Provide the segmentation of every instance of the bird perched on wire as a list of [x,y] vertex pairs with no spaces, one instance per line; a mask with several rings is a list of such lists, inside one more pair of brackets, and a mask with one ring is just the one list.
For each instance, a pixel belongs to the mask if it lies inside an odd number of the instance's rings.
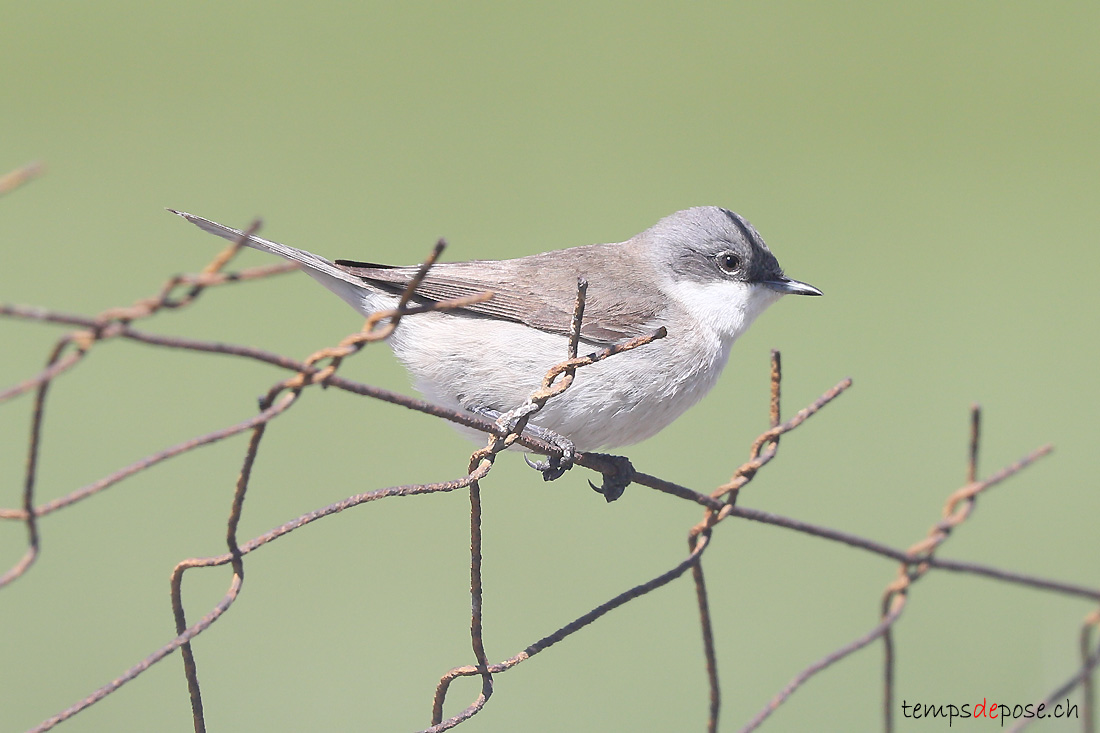
[[[574,452],[628,446],[656,434],[704,396],[715,385],[735,341],[764,310],[785,294],[822,295],[818,288],[787,277],[757,231],[744,218],[726,209],[709,206],[678,211],[624,242],[573,247],[513,259],[434,264],[414,292],[413,302],[431,302],[492,291],[491,299],[454,310],[428,312],[402,320],[387,341],[426,398],[444,406],[497,420],[512,413],[539,387],[549,368],[565,359],[579,277],[589,283],[579,339],[583,348],[598,349],[665,328],[666,337],[578,370],[571,386],[532,415],[525,429],[557,447],[560,454],[537,466],[549,480],[569,468]],[[364,315],[393,308],[419,268],[326,258],[255,236],[247,236],[243,244],[299,263],[304,271]],[[246,234],[192,214],[171,210],[204,230],[235,242]],[[604,495],[610,501],[623,491],[621,486]]]

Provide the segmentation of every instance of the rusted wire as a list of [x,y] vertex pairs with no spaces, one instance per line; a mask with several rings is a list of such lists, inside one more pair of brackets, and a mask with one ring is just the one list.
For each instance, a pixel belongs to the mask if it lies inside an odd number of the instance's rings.
[[[481,585],[480,492],[478,481],[491,467],[496,454],[510,446],[519,435],[515,432],[505,435],[491,434],[488,447],[472,453],[467,482],[471,495],[471,590],[472,604],[471,637],[480,672],[483,676],[482,692],[478,699],[454,720],[453,725],[477,713],[492,694],[492,679],[482,641]],[[310,370],[321,359],[330,359],[330,365],[323,370],[302,371],[274,387],[261,403],[261,411],[270,410],[277,395],[285,390],[291,391],[284,399],[280,412],[289,407],[304,386],[331,381],[341,358],[355,352],[357,346],[373,341],[373,326],[384,318],[390,318],[392,322],[410,313],[460,306],[473,300],[469,297],[411,309],[404,308],[409,298],[404,296],[396,309],[371,316],[363,331],[341,344],[350,348],[347,352],[323,350],[306,360],[306,367]],[[253,433],[234,497],[227,533],[227,541],[230,551],[220,562],[233,562],[234,577],[243,583],[243,549],[236,545],[236,533],[251,470],[263,432],[272,416],[252,426]],[[551,369],[536,397],[539,407],[565,388],[546,390],[558,374],[569,375],[577,369],[651,342],[653,337],[640,338],[602,351],[579,360],[575,358],[577,337],[570,338],[569,360]],[[189,640],[181,644],[196,730],[205,731],[195,658]],[[184,563],[173,578],[173,605],[178,631],[187,628],[180,594],[182,571],[198,564]],[[583,282],[579,288],[574,330],[578,335],[585,290]],[[453,485],[440,485],[426,490],[450,490]],[[433,254],[432,262],[441,247],[441,242]],[[484,294],[472,297],[484,299]],[[409,292],[418,280],[409,286]],[[522,430],[522,424],[513,430]],[[208,561],[201,565],[215,564]]]
[[[42,423],[44,418],[45,398],[52,381],[81,361],[98,341],[117,335],[119,326],[141,318],[152,316],[161,309],[182,307],[194,301],[206,287],[241,280],[224,276],[220,271],[240,248],[245,238],[255,232],[260,225],[258,219],[242,237],[210,262],[198,277],[178,276],[168,279],[156,297],[143,299],[128,308],[110,309],[95,318],[93,327],[71,332],[57,341],[48,359],[46,368],[35,377],[0,393],[0,402],[32,389],[36,389],[24,482],[22,510],[19,516],[26,526],[28,538],[27,549],[22,558],[0,577],[0,589],[20,577],[33,565],[39,550],[39,538],[34,502],[34,492]],[[181,283],[189,286],[185,295],[174,299],[171,295]],[[67,357],[61,357],[70,346],[73,350]]]
[[32,728],[26,733],[43,733],[103,699],[137,677],[203,631],[228,610],[239,593],[241,585],[239,577],[234,576],[228,592],[218,604],[198,622],[164,646],[129,669],[111,682],[100,688],[85,698]]
[[741,729],[741,733],[748,733],[758,729],[760,725],[814,675],[868,645],[884,634],[899,616],[901,609],[899,608],[888,614],[876,627],[866,634],[834,651],[804,669],[781,691],[745,726]]
[[[896,620],[905,606],[911,584],[927,573],[931,566],[927,562],[952,531],[969,517],[979,494],[1022,470],[1035,461],[1051,452],[1053,446],[1045,445],[984,481],[976,481],[980,436],[981,414],[980,406],[974,405],[971,410],[971,433],[966,485],[952,493],[945,504],[942,520],[932,527],[926,538],[910,547],[908,553],[910,560],[900,567],[896,579],[888,585],[882,600],[882,614],[884,618],[890,615]],[[894,649],[890,623],[884,630],[882,636],[884,644],[884,693],[883,700],[884,730],[893,731],[893,691]]]
[[[1100,627],[1100,610],[1095,610],[1086,617],[1082,625],[1080,636],[1080,644],[1079,648],[1082,661],[1082,671],[1080,685],[1082,689],[1084,715],[1083,728],[1088,733],[1095,733],[1096,725],[1095,692],[1092,673],[1100,659],[1100,643],[1094,643],[1093,638]],[[1053,699],[1054,695],[1048,696]]]
[[[1082,730],[1086,733],[1095,733],[1095,721],[1096,711],[1094,705],[1095,692],[1091,686],[1093,673],[1100,662],[1100,644],[1093,645],[1090,640],[1093,634],[1100,625],[1100,610],[1094,610],[1086,618],[1081,630],[1080,641],[1081,666],[1071,677],[1035,705],[1042,704],[1049,708],[1057,701],[1063,699],[1078,687],[1082,687]],[[1038,718],[1034,717],[1022,719],[1010,729],[1010,733],[1017,733],[1031,726]]]
[[[664,584],[691,567],[693,571],[703,633],[711,700],[708,717],[708,729],[716,730],[720,704],[720,694],[717,678],[717,666],[705,587],[701,573],[695,574],[700,565],[701,554],[707,545],[713,526],[731,514],[736,507],[729,503],[719,504],[717,498],[727,492],[720,489],[706,499],[715,502],[715,507],[708,507],[704,520],[689,532],[689,548],[693,552],[684,564],[649,582],[657,584],[646,588],[645,592]],[[778,436],[795,428],[830,402],[850,386],[851,380],[844,380],[786,423],[779,423],[779,390],[780,374],[778,352],[773,352],[771,419],[771,427],[754,442],[750,451],[750,461],[739,468],[735,475],[736,487],[740,488],[752,480],[758,470],[774,457]],[[441,678],[433,703],[433,726],[427,730],[444,730],[462,721],[473,706],[449,721],[442,721],[442,706],[451,681],[458,676],[467,676],[479,672],[479,667],[464,666],[453,669]],[[615,606],[605,608],[601,606],[558,631],[562,634],[557,640],[591,622]],[[500,664],[488,667],[488,673],[499,673],[530,657],[532,646],[522,653]],[[548,375],[543,388],[548,386],[551,376],[560,369],[554,368]],[[663,485],[663,490],[675,485]],[[675,490],[668,493],[684,494]],[[536,651],[542,648],[536,643]]]
[[[513,656],[499,663],[487,666],[491,674],[498,674],[508,670],[591,624],[603,616],[628,602],[647,594],[669,583],[679,577],[698,561],[699,557],[708,545],[709,538],[700,535],[699,542],[688,557],[669,570],[612,598],[550,634],[540,639]],[[433,701],[433,725],[419,733],[433,733],[454,727],[461,715],[445,721],[435,721],[435,713],[442,710],[443,702],[451,682],[459,677],[476,675],[480,672],[475,666],[463,666],[451,669],[441,677]]]
[[[701,632],[703,644],[705,666],[708,682],[709,702],[707,724],[708,733],[717,732],[721,703],[721,694],[713,629],[706,584],[701,561],[692,564],[692,578],[695,586],[697,606],[699,611]],[[707,530],[704,534],[709,538],[711,530]],[[689,545],[694,538],[689,537]]]
[[[171,597],[177,637],[117,678],[32,730],[47,730],[110,694],[177,649],[181,649],[196,731],[206,730],[193,640],[230,608],[242,589],[246,555],[294,530],[347,509],[379,499],[469,489],[471,509],[471,640],[473,664],[456,667],[441,677],[433,699],[430,732],[450,729],[482,710],[493,692],[493,675],[503,673],[632,600],[660,588],[691,569],[698,607],[709,693],[707,730],[717,730],[721,701],[713,623],[701,558],[717,525],[732,516],[797,531],[894,560],[902,565],[883,596],[880,621],[871,631],[807,667],[744,728],[754,731],[771,713],[817,673],[882,637],[887,650],[884,678],[885,726],[891,728],[894,657],[890,631],[904,610],[912,583],[934,568],[969,574],[1100,602],[1100,590],[1046,578],[935,556],[947,536],[971,515],[977,495],[1021,470],[1051,450],[1047,445],[985,480],[977,480],[981,410],[973,408],[966,484],[948,498],[943,517],[923,540],[904,551],[844,532],[736,505],[742,489],[776,456],[780,439],[848,389],[852,382],[845,379],[785,422],[780,422],[781,364],[778,352],[772,354],[769,426],[750,446],[749,457],[724,484],[707,494],[625,466],[632,482],[702,506],[703,518],[688,532],[689,556],[668,570],[612,598],[500,663],[489,664],[484,640],[480,486],[501,450],[516,444],[550,456],[561,449],[523,431],[529,419],[570,385],[576,370],[665,336],[663,330],[578,358],[577,352],[583,318],[586,282],[579,282],[566,359],[551,369],[521,415],[506,431],[495,422],[344,378],[337,373],[342,361],[392,332],[402,318],[431,310],[460,308],[491,297],[488,292],[436,303],[412,304],[416,288],[445,244],[439,241],[393,309],[370,316],[361,331],[300,361],[255,348],[152,333],[134,328],[133,322],[194,303],[205,288],[262,278],[296,269],[292,263],[232,272],[223,271],[243,244],[243,237],[213,259],[199,274],[172,277],[151,297],[89,317],[31,307],[0,304],[0,315],[77,328],[55,343],[44,370],[0,393],[0,402],[36,390],[20,508],[0,508],[0,519],[24,522],[28,535],[27,552],[0,580],[0,587],[25,573],[35,560],[41,539],[37,519],[77,503],[170,458],[243,432],[251,432],[226,523],[226,554],[180,561],[171,576]],[[292,372],[271,388],[254,417],[161,450],[63,497],[35,505],[34,492],[38,450],[46,411],[46,394],[53,381],[78,365],[98,343],[114,340],[249,359]],[[307,388],[319,384],[389,402],[480,430],[487,435],[487,445],[473,452],[466,476],[444,482],[390,487],[359,494],[301,516],[244,543],[236,537],[250,479],[266,427],[295,404]],[[233,574],[223,599],[198,621],[189,625],[183,604],[182,580],[186,570],[232,564]],[[1048,700],[1083,686],[1086,729],[1094,724],[1093,671],[1100,659],[1095,637],[1100,612],[1092,612],[1081,632],[1081,666]],[[460,676],[481,676],[480,695],[457,715],[442,719],[449,683]],[[621,457],[580,453],[574,463],[609,476],[624,469]],[[256,221],[245,236],[258,230]]]
[[[721,703],[721,692],[717,664],[717,655],[714,639],[713,624],[709,607],[708,595],[701,560],[693,565],[692,574],[699,613],[706,671],[709,690],[709,703],[707,723],[708,733],[717,732]],[[771,431],[777,430],[781,423],[781,359],[779,351],[772,349],[771,354],[771,398],[769,404],[769,422]],[[689,532],[688,541],[690,548],[699,534],[710,534],[712,525],[703,526],[698,525]],[[726,506],[734,508],[742,483],[730,492]],[[718,507],[711,507],[707,517],[717,521],[717,512],[722,510]],[[779,432],[770,442],[770,447],[773,452],[779,447]],[[755,468],[745,481],[749,481],[755,473]]]
[[881,621],[872,631],[808,667],[742,730],[753,731],[801,685],[815,674],[879,638],[883,639],[885,649],[883,710],[885,731],[893,731],[893,681],[894,657],[891,628],[900,617],[906,605],[909,587],[932,567],[933,553],[944,542],[951,531],[969,517],[978,494],[1014,475],[1052,450],[1050,445],[1042,447],[983,481],[975,481],[980,435],[980,408],[976,405],[972,408],[970,446],[966,485],[950,495],[944,509],[944,520],[936,524],[925,539],[910,547],[896,579],[887,588],[882,600]]
[[[445,247],[445,242],[440,240],[423,263],[400,297],[396,308],[371,315],[360,332],[342,341],[336,348],[318,351],[305,361],[308,368],[274,386],[260,402],[261,413],[274,408],[279,394],[286,393],[278,404],[278,412],[254,425],[234,495],[227,527],[227,545],[237,584],[243,583],[244,571],[242,550],[238,543],[237,532],[251,473],[263,435],[271,418],[290,407],[299,396],[304,387],[324,383],[333,376],[344,359],[360,350],[367,343],[379,340],[390,334],[403,316],[413,312],[407,305],[415,290]],[[195,658],[189,639],[180,646],[189,690],[196,733],[202,733],[206,730]],[[488,299],[492,293],[481,294],[415,307],[416,312],[454,308]],[[174,614],[178,633],[182,633],[186,626],[179,581],[174,576],[172,585]],[[233,245],[238,248],[253,232],[255,226]],[[315,370],[314,365],[323,359],[329,362],[325,369]],[[471,491],[476,492],[477,482],[475,478],[470,481]],[[376,328],[384,318],[388,322],[385,327]],[[471,466],[470,475],[475,474],[475,468]]]
[[41,174],[43,170],[42,164],[36,162],[32,162],[0,176],[0,196],[7,194],[24,185]]
[[[485,466],[487,471],[498,453],[509,447],[520,435],[533,415],[543,408],[548,400],[562,393],[572,382],[576,369],[648,343],[660,336],[645,337],[634,339],[618,348],[613,347],[581,359],[577,358],[587,290],[587,280],[580,278],[577,284],[577,292],[567,347],[566,361],[551,368],[544,379],[542,384],[514,414],[519,417],[503,431],[489,435],[488,445],[470,455],[469,471],[472,475],[478,467]],[[471,561],[470,565],[471,623],[471,639],[476,665],[468,668],[482,676],[482,688],[477,699],[462,712],[446,721],[442,719],[444,702],[449,683],[441,680],[432,708],[432,726],[427,730],[440,731],[452,728],[480,711],[492,695],[494,670],[489,665],[485,650],[483,636],[483,593],[480,484],[475,480],[470,483],[471,521]],[[560,382],[553,384],[558,376],[563,376]]]

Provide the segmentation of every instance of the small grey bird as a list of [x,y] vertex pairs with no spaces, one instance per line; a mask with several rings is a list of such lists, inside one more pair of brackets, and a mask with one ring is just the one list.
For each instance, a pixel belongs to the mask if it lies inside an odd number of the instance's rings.
[[[580,276],[589,282],[581,334],[581,354],[666,327],[667,337],[578,370],[573,384],[532,417],[527,429],[561,446],[568,462],[573,449],[586,451],[630,445],[658,433],[711,390],[727,361],[731,346],[762,312],[783,294],[822,295],[819,289],[787,277],[757,231],[741,216],[719,207],[697,207],[672,214],[645,231],[621,243],[586,245],[507,260],[435,264],[417,290],[414,302],[430,302],[492,290],[492,299],[457,310],[425,313],[402,320],[388,341],[421,393],[434,403],[495,419],[522,405],[540,385],[548,369],[566,358],[568,335]],[[363,314],[391,308],[418,269],[344,260],[329,261],[312,253],[253,236],[244,241],[248,246],[300,263],[308,274]],[[172,210],[201,228],[229,240],[239,240],[242,232],[194,215]],[[548,479],[562,474],[540,465]]]

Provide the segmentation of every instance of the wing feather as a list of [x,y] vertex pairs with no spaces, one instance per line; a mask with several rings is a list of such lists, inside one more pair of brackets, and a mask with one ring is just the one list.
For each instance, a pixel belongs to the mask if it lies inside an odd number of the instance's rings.
[[[568,334],[576,297],[577,279],[584,276],[589,284],[581,334],[587,341],[608,344],[648,333],[659,325],[662,299],[659,293],[632,287],[629,300],[623,297],[623,285],[610,286],[598,273],[619,269],[608,264],[630,264],[629,243],[580,247],[510,260],[443,263],[434,265],[415,293],[417,297],[431,302],[473,294],[487,290],[494,291],[493,299],[466,307],[462,310],[481,316],[512,321],[551,333]],[[360,278],[367,284],[392,292],[401,292],[417,271],[417,267],[398,267],[337,259],[335,265],[343,271]]]

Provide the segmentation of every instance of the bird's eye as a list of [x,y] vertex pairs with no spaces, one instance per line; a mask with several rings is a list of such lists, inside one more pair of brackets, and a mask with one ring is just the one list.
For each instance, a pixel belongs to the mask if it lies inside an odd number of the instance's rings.
[[724,252],[716,256],[716,262],[720,269],[725,272],[730,273],[738,269],[742,263],[741,257],[735,253],[731,252]]

